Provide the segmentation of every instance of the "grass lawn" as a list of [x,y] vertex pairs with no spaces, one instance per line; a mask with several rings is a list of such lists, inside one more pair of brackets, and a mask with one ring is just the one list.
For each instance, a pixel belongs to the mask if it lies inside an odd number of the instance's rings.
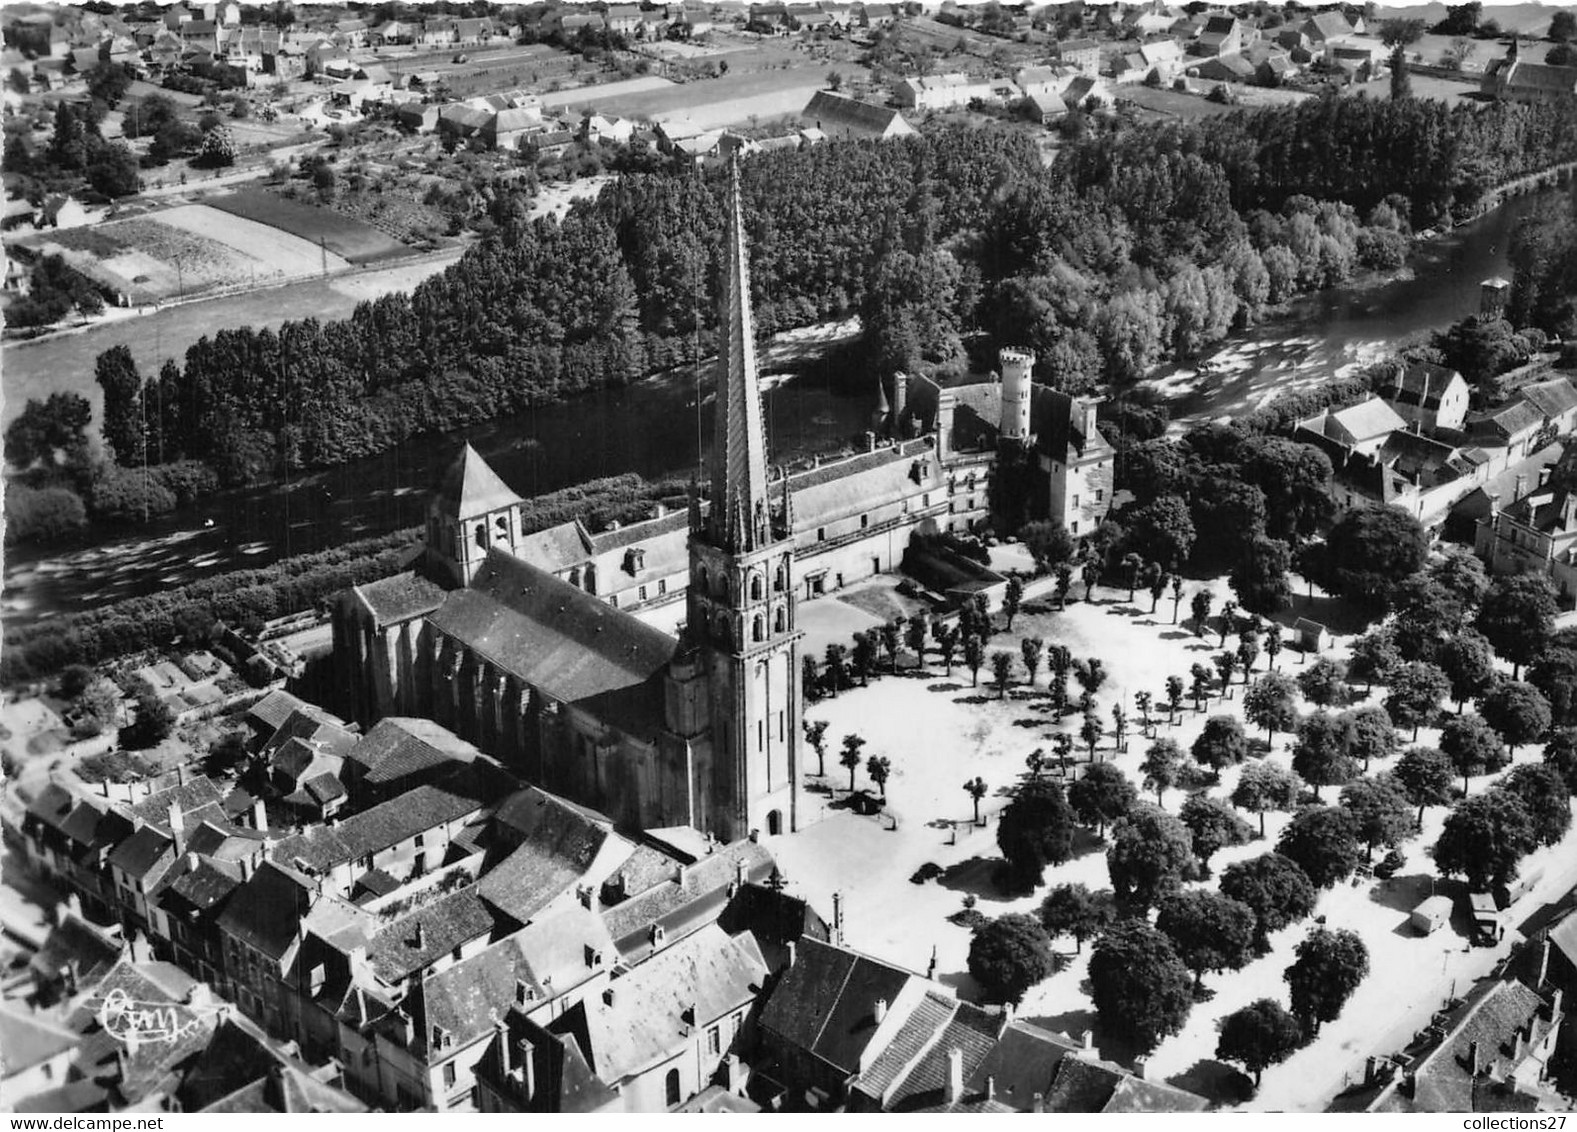
[[[961,664],[947,677],[931,659],[926,666],[807,706],[806,718],[828,720],[828,776],[817,779],[811,751],[800,832],[772,839],[769,845],[794,888],[827,909],[834,891],[843,893],[849,945],[922,972],[935,950],[938,979],[968,998],[977,993],[966,965],[969,932],[946,921],[972,895],[987,916],[1034,911],[1052,884],[1071,882],[1109,888],[1104,846],[1087,830],[1076,843],[1074,860],[1047,871],[1044,885],[1030,896],[1005,893],[996,887],[996,819],[1027,772],[1024,757],[1056,731],[1077,732],[1078,715],[1052,720],[1044,691],[1045,671],[1033,689],[1017,682],[1003,699],[989,683],[989,661],[976,688]],[[1316,914],[1362,935],[1371,950],[1371,973],[1338,1019],[1282,1066],[1270,1069],[1250,1110],[1318,1111],[1343,1087],[1343,1073],[1360,1072],[1366,1053],[1399,1051],[1454,985],[1459,994],[1507,949],[1468,948],[1461,923],[1423,938],[1407,927],[1408,911],[1429,894],[1434,868],[1426,850],[1439,836],[1446,810],[1429,810],[1421,836],[1402,846],[1408,861],[1396,878],[1322,892]],[[1097,699],[1103,723],[1119,698],[1131,710],[1128,750],[1114,751],[1109,731],[1097,753],[1142,786],[1138,767],[1149,741],[1140,735],[1133,694],[1148,689],[1163,701],[1165,679],[1221,652],[1216,632],[1201,640],[1186,626],[1172,626],[1169,595],[1152,616],[1147,595],[1129,604],[1126,590],[1096,588],[1094,603],[1075,602],[1059,613],[1042,598],[987,647],[1018,655],[1018,639],[1029,634],[1066,645],[1076,657],[1100,656],[1111,672]],[[1205,977],[1215,997],[1195,1007],[1182,1033],[1164,1040],[1148,1059],[1151,1075],[1210,1095],[1230,1073],[1214,1059],[1216,1021],[1260,996],[1287,1001],[1282,973],[1311,924],[1305,921],[1272,936],[1272,951],[1240,971]],[[1056,942],[1066,966],[1030,992],[1017,1013],[1030,1020],[1074,1035],[1097,1026],[1085,979],[1088,952],[1075,958],[1071,939]],[[849,772],[835,761],[843,736],[853,732],[868,739],[863,753],[892,759],[887,817],[867,819],[833,807],[849,789]],[[1524,862],[1527,876],[1542,867],[1545,878],[1520,907],[1524,913],[1577,881],[1576,834]],[[1200,713],[1186,706],[1176,727],[1158,721],[1154,730],[1188,750],[1210,715],[1241,712],[1241,674],[1227,699],[1213,698]],[[1267,852],[1289,819],[1287,814],[1269,814],[1266,839],[1219,853],[1210,862],[1215,876],[1226,864]],[[962,783],[978,774],[989,784],[977,828]],[[908,879],[927,861],[946,870],[939,880],[915,886]],[[1210,794],[1229,796],[1240,771],[1228,768]],[[1269,759],[1288,762],[1288,736],[1277,735]],[[1299,653],[1284,650],[1278,667],[1295,674],[1301,665]],[[1164,808],[1176,814],[1184,795],[1168,791]],[[1537,748],[1523,747],[1516,763],[1538,760]],[[1216,581],[1216,610],[1230,594],[1223,581]],[[1495,775],[1471,779],[1471,792],[1483,791]],[[1432,744],[1439,733],[1424,728],[1417,742]],[[1195,585],[1188,586],[1181,612],[1185,620]],[[869,787],[862,765],[855,777],[859,787]],[[1361,704],[1384,698],[1379,688]]]
[[1233,113],[1238,107],[1211,101],[1205,97],[1162,88],[1153,88],[1138,84],[1130,84],[1121,88],[1116,97],[1133,103],[1141,109],[1163,118],[1196,119]]
[[209,207],[279,229],[314,243],[321,241],[331,251],[353,263],[364,264],[409,254],[409,248],[378,229],[329,209],[286,199],[266,189],[246,189],[237,192],[209,197],[204,202]]
[[[1413,73],[1409,75],[1413,97],[1435,99],[1454,106],[1464,102],[1475,105],[1481,102],[1478,96],[1479,75],[1469,76],[1467,81],[1458,81],[1435,76]],[[1390,100],[1390,77],[1386,76],[1352,88],[1350,93],[1365,92],[1371,99]]]

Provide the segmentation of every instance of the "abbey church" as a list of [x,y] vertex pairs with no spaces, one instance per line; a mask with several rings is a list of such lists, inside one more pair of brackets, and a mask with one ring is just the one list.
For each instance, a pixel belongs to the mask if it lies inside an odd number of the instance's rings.
[[1032,383],[1033,354],[1003,350],[1000,377],[945,387],[926,377],[896,374],[891,402],[860,453],[793,473],[770,467],[762,416],[742,208],[736,178],[729,188],[720,305],[716,411],[708,496],[693,493],[688,510],[594,533],[578,520],[533,533],[521,529],[521,498],[467,445],[430,505],[425,538],[408,571],[342,592],[333,611],[334,661],[343,708],[365,726],[388,715],[421,716],[443,724],[541,786],[642,829],[687,825],[724,841],[794,830],[800,825],[801,667],[795,605],[899,566],[913,534],[971,531],[992,517],[992,482],[1009,452],[1028,483],[1028,515],[1059,519],[1076,538],[1094,530],[1111,506],[1113,452],[1096,427],[1096,406]]

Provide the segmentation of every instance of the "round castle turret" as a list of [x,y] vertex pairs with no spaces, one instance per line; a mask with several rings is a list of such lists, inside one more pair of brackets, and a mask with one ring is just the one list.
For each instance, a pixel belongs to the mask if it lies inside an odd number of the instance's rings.
[[1001,438],[1005,440],[1024,441],[1030,434],[1032,373],[1036,358],[1035,352],[1027,349],[1009,347],[1001,349],[999,356],[1001,376],[1001,414],[999,428]]

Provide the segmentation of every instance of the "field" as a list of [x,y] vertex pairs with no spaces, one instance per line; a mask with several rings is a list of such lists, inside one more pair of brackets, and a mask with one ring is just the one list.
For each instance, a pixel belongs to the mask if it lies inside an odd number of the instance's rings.
[[270,227],[317,245],[319,241],[337,256],[358,266],[409,254],[409,248],[376,228],[328,209],[288,200],[266,189],[249,189],[207,199],[209,206],[236,217]]
[[61,249],[74,265],[142,303],[196,295],[233,285],[279,282],[348,266],[338,254],[325,256],[316,245],[267,225],[230,216],[203,205],[184,205],[135,218],[48,234],[46,238],[27,241],[43,250]]
[[[1413,96],[1417,98],[1429,98],[1443,101],[1452,107],[1463,102],[1477,103],[1477,82],[1461,82],[1434,76],[1412,73],[1409,77]],[[1364,92],[1371,98],[1386,100],[1390,99],[1390,80],[1388,76],[1351,88],[1352,93]]]
[[[1066,882],[1109,888],[1105,849],[1093,830],[1080,832],[1070,862],[1048,869],[1044,884],[1029,896],[1003,892],[995,882],[997,817],[1026,773],[1024,756],[1055,732],[1078,732],[1077,714],[1057,722],[1047,713],[1046,672],[1029,688],[1019,667],[1007,696],[1000,699],[985,668],[978,689],[961,663],[947,676],[933,654],[919,670],[906,652],[902,673],[806,706],[806,719],[829,721],[828,776],[818,781],[812,753],[800,832],[771,839],[770,847],[792,889],[822,908],[842,893],[848,945],[920,972],[935,955],[937,979],[970,999],[978,992],[966,964],[970,932],[946,919],[970,904],[988,917],[1034,911],[1050,886]],[[1365,1054],[1401,1050],[1451,992],[1461,994],[1505,955],[1515,932],[1498,948],[1468,947],[1460,908],[1450,928],[1422,937],[1407,927],[1408,912],[1439,883],[1429,851],[1444,825],[1445,807],[1430,807],[1420,834],[1402,846],[1407,862],[1392,881],[1342,882],[1320,893],[1316,916],[1360,934],[1370,950],[1371,972],[1338,1018],[1283,1064],[1267,1070],[1258,1097],[1244,1107],[1257,1111],[1320,1111],[1343,1086],[1345,1074],[1361,1074]],[[1201,640],[1188,625],[1174,626],[1169,596],[1152,616],[1148,597],[1129,603],[1125,590],[1096,588],[1092,604],[1074,600],[1064,613],[1033,601],[1011,632],[993,635],[988,648],[1019,655],[1018,640],[1029,634],[1066,645],[1076,657],[1101,656],[1110,676],[1097,700],[1102,718],[1118,700],[1132,708],[1135,691],[1161,692],[1166,677],[1220,651],[1215,632]],[[1148,1074],[1228,1103],[1223,1088],[1234,1071],[1214,1057],[1218,1019],[1259,997],[1288,1000],[1282,973],[1313,923],[1307,920],[1270,935],[1271,953],[1251,960],[1241,971],[1205,976],[1213,998],[1195,1005],[1182,1032],[1161,1042],[1148,1058]],[[1029,992],[1016,1013],[1027,1021],[1076,1036],[1089,1028],[1104,1042],[1086,980],[1090,949],[1060,938],[1061,969]],[[847,792],[849,778],[836,753],[849,732],[867,739],[864,755],[886,755],[893,763],[885,817],[867,819],[835,806]],[[1577,833],[1526,858],[1523,875],[1544,874],[1533,892],[1512,908],[1516,924],[1577,881]],[[1229,699],[1214,695],[1201,712],[1187,702],[1175,727],[1158,718],[1151,736],[1175,739],[1186,753],[1211,714],[1242,715],[1241,673]],[[832,597],[801,606],[800,622],[820,638],[834,623],[856,628],[874,623],[863,607]],[[1115,750],[1109,725],[1098,758],[1119,767],[1137,785],[1146,746],[1135,713],[1126,750]],[[1268,851],[1290,815],[1267,814],[1266,837],[1215,854],[1212,870]],[[978,827],[961,784],[977,774],[988,784]],[[1317,594],[1292,611],[1336,623],[1334,603]],[[1209,794],[1224,798],[1235,786],[1240,769],[1229,766]],[[909,878],[928,861],[943,870],[936,881],[913,885]],[[1267,759],[1286,766],[1288,737],[1278,734]],[[1280,654],[1279,668],[1295,675],[1303,662],[1291,648]],[[1175,816],[1184,796],[1169,789],[1163,807]],[[1518,750],[1515,764],[1539,761],[1537,746]],[[1497,776],[1473,776],[1469,792],[1481,793]],[[1211,583],[1217,610],[1229,593],[1220,581]],[[1439,733],[1425,727],[1417,741],[1435,744]],[[1356,705],[1384,699],[1379,688]]]
[[[655,120],[686,120],[705,130],[799,114],[815,92],[825,86],[825,69],[818,64],[744,74],[731,73],[717,78],[631,91],[624,82],[607,88],[589,88],[545,97],[543,103],[580,109],[593,108],[600,114]],[[863,68],[839,67],[851,82],[869,78]]]
[[1165,89],[1148,87],[1141,84],[1130,84],[1118,89],[1116,96],[1119,100],[1128,101],[1158,118],[1189,120],[1233,113],[1237,108],[1230,105],[1213,102],[1202,96]]

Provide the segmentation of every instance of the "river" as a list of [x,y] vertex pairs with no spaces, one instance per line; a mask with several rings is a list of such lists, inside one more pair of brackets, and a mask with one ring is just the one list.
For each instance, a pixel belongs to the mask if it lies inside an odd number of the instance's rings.
[[[652,478],[684,473],[699,466],[702,438],[709,435],[709,388],[698,414],[693,373],[658,378],[456,432],[414,438],[380,456],[293,481],[217,498],[134,531],[63,549],[10,548],[6,554],[3,616],[14,624],[109,601],[421,523],[425,500],[464,440],[473,444],[513,488],[527,496],[597,477],[633,471]],[[1161,371],[1150,382],[1173,399],[1174,419],[1181,421],[1241,413],[1284,389],[1321,380],[1375,355],[1388,343],[1418,331],[1443,326],[1478,309],[1480,281],[1507,272],[1507,241],[1517,221],[1550,194],[1519,197],[1485,217],[1416,248],[1405,268],[1390,279],[1362,282],[1301,298],[1278,316],[1228,340],[1211,356],[1208,376],[1184,366]],[[874,391],[843,394],[807,378],[794,378],[769,390],[765,402],[770,448],[777,460],[837,451],[858,440],[874,407]],[[818,344],[792,341],[763,356],[776,360]]]

